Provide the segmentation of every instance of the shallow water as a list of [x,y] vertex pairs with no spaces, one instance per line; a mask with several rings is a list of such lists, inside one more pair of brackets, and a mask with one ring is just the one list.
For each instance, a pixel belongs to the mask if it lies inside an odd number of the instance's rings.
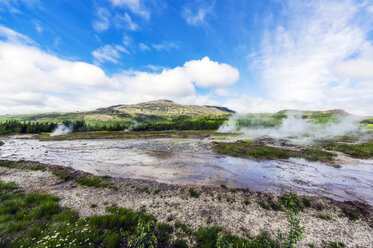
[[254,190],[276,192],[295,190],[299,193],[331,197],[338,200],[361,200],[373,205],[373,160],[359,160],[357,164],[343,164],[339,169],[319,163],[308,162],[302,159],[295,159],[276,161],[262,161],[218,155],[205,147],[209,140],[186,139],[163,139],[91,140],[56,141],[40,141],[32,139],[22,139],[18,137],[10,137],[4,140],[5,144],[0,147],[0,158],[12,160],[28,160],[66,166],[99,175],[105,175],[155,180],[161,182],[182,184],[219,185],[224,182],[230,187],[248,187]]

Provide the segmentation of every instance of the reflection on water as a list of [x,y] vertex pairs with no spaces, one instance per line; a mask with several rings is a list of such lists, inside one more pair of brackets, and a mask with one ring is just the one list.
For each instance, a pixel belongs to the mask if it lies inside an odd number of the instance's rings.
[[17,160],[22,159],[66,166],[99,175],[109,175],[119,177],[127,177],[157,180],[161,182],[184,184],[217,185],[224,183],[231,187],[248,187],[254,190],[276,192],[294,190],[300,193],[309,194],[319,194],[341,200],[361,200],[373,205],[373,160],[360,161],[358,165],[343,164],[341,168],[336,168],[317,163],[308,162],[302,159],[294,159],[278,161],[261,161],[218,155],[204,147],[210,141],[206,140],[182,139],[161,139],[96,140],[54,141],[42,142],[30,139],[17,139],[13,137],[5,140],[5,145],[0,148],[0,157],[4,159]]

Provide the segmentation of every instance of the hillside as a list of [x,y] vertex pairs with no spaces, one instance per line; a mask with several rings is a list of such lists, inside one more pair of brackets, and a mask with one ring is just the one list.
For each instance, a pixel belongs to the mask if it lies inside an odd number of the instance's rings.
[[100,108],[94,111],[80,112],[68,112],[60,113],[56,112],[50,113],[33,114],[23,115],[8,115],[0,116],[0,122],[8,120],[28,121],[47,122],[52,122],[57,123],[68,120],[71,121],[83,119],[87,124],[96,125],[112,124],[120,122],[123,123],[144,122],[163,121],[182,116],[196,117],[205,116],[225,116],[236,112],[234,111],[223,107],[213,106],[184,105],[175,103],[169,100],[156,100],[137,104],[123,105],[117,105],[105,108]]
[[337,109],[320,111],[309,111],[290,109],[287,109],[277,112],[277,114],[290,115],[303,115],[307,116],[314,115],[330,115],[342,117],[352,117],[353,115],[341,109]]
[[97,109],[100,111],[117,111],[131,115],[161,115],[176,116],[183,115],[192,116],[211,115],[215,115],[213,116],[235,113],[235,111],[226,108],[214,106],[207,106],[187,105],[177,104],[172,101],[168,100],[159,100],[155,101],[151,101],[137,104],[125,105],[118,105],[107,108]]

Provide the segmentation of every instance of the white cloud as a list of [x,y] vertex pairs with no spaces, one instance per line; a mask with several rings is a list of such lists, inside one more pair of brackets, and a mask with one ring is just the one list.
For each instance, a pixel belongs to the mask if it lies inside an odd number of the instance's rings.
[[122,16],[116,16],[116,21],[115,21],[117,26],[122,26],[124,23],[125,28],[129,30],[134,31],[138,29],[140,29],[139,28],[138,24],[134,22],[128,13],[124,13],[124,15]]
[[151,50],[150,47],[143,43],[140,43],[139,46],[140,50],[144,51],[148,51]]
[[32,40],[28,37],[16,32],[13,30],[6,27],[2,25],[0,25],[0,37],[2,37],[9,41],[9,42],[16,43],[23,43],[34,44],[34,41]]
[[[0,42],[0,95],[0,114],[27,113],[57,111],[88,110],[121,103],[134,103],[142,101],[160,99],[169,99],[184,103],[201,104],[216,104],[209,95],[200,96],[196,92],[195,85],[213,88],[228,85],[234,83],[233,79],[237,76],[238,71],[228,65],[215,62],[206,57],[201,60],[188,61],[184,65],[170,69],[164,69],[160,72],[125,71],[112,75],[108,75],[98,66],[83,62],[65,60],[41,50],[34,45],[14,42],[14,37],[25,39],[23,35],[7,31],[13,40],[4,41]],[[116,55],[100,53],[99,58],[105,60],[117,60]],[[110,46],[109,52],[113,49],[118,51],[125,48],[117,46]],[[225,78],[228,82],[223,82],[220,78]],[[199,73],[207,74],[202,77]],[[230,72],[234,75],[227,76]]]
[[30,8],[33,8],[41,5],[41,4],[39,0],[0,0],[0,11],[7,10],[15,14],[20,14],[23,12],[18,9],[21,4],[22,4]]
[[179,49],[179,45],[173,42],[164,42],[162,43],[156,44],[152,44],[152,46],[155,50],[162,51],[162,50],[166,51],[170,51],[172,49]]
[[201,7],[194,11],[193,11],[189,8],[184,8],[183,12],[182,13],[182,17],[186,20],[187,24],[195,26],[205,24],[206,22],[205,17],[211,12],[213,8],[212,6],[208,7]]
[[305,1],[295,0],[286,2],[282,12],[284,16],[273,19],[273,23],[267,23],[268,28],[264,34],[259,55],[256,59],[252,69],[259,72],[271,101],[279,102],[283,105],[289,104],[302,109],[308,106],[312,109],[343,108],[352,112],[362,114],[373,113],[370,107],[373,103],[373,92],[367,88],[363,88],[360,80],[371,76],[369,68],[372,60],[363,59],[360,55],[353,59],[348,59],[361,53],[361,49],[371,45],[367,40],[367,36],[371,29],[373,20],[372,14],[365,10],[355,1],[350,0],[338,1],[334,0],[326,1]]
[[108,62],[117,63],[119,58],[121,57],[120,52],[129,53],[127,49],[119,45],[113,46],[109,45],[105,45],[105,46],[99,48],[92,52],[93,57],[95,58],[95,62],[97,63],[101,63]]
[[133,13],[138,15],[143,18],[148,19],[150,18],[150,14],[149,10],[145,8],[141,0],[110,0],[113,5],[119,7],[125,7],[131,10]]
[[200,87],[208,88],[210,87],[217,88],[226,87],[238,81],[239,77],[239,73],[237,69],[232,67],[227,64],[221,64],[217,62],[212,61],[207,57],[202,58],[204,59],[199,60],[195,60],[187,62],[184,65],[187,75]]
[[93,28],[98,32],[100,32],[104,31],[108,29],[110,25],[110,16],[111,16],[109,12],[106,8],[98,8],[97,11],[97,17],[93,24]]

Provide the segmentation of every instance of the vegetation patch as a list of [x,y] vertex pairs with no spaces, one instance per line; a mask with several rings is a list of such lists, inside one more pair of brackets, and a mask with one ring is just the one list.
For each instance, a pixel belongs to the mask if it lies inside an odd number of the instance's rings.
[[189,191],[189,195],[194,198],[199,198],[200,194],[200,193],[193,188],[190,188]]
[[108,182],[108,178],[104,176],[105,177],[91,176],[82,176],[75,179],[75,181],[79,184],[83,186],[99,188],[109,188],[116,189],[116,188],[113,183]]
[[66,173],[63,169],[59,168],[56,168],[58,169],[54,169],[52,172],[54,176],[55,175],[58,178],[64,181],[66,181],[70,179],[71,179],[71,178],[70,174]]
[[0,146],[4,145],[5,143],[2,141],[0,141]]
[[354,221],[359,219],[360,217],[360,216],[359,212],[353,210],[345,207],[343,208],[342,209],[342,210],[346,217],[347,217],[351,220]]
[[234,142],[213,142],[213,149],[218,153],[232,156],[248,158],[259,159],[273,160],[278,159],[288,159],[291,157],[299,158],[303,158],[309,161],[318,161],[322,162],[331,163],[336,155],[333,153],[314,148],[302,148],[298,150],[288,150],[283,148],[275,147],[268,145],[261,141],[253,140],[242,140]]
[[[189,247],[189,243],[196,247],[218,247],[281,248],[285,241],[280,239],[273,240],[267,233],[263,232],[249,240],[232,235],[219,226],[201,227],[195,231],[181,222],[177,222],[173,225],[159,222],[152,216],[140,211],[139,212],[114,206],[106,207],[106,215],[99,215],[83,218],[79,218],[76,212],[59,206],[57,197],[44,194],[24,194],[17,191],[18,186],[12,183],[0,183],[0,247],[91,247],[160,247]],[[173,242],[171,237],[176,233],[176,238]],[[98,207],[92,203],[91,208]]]
[[324,149],[341,152],[355,158],[366,159],[373,158],[373,143],[371,142],[359,144],[351,144],[337,143],[333,143],[329,142],[331,143],[325,143],[321,145]]

